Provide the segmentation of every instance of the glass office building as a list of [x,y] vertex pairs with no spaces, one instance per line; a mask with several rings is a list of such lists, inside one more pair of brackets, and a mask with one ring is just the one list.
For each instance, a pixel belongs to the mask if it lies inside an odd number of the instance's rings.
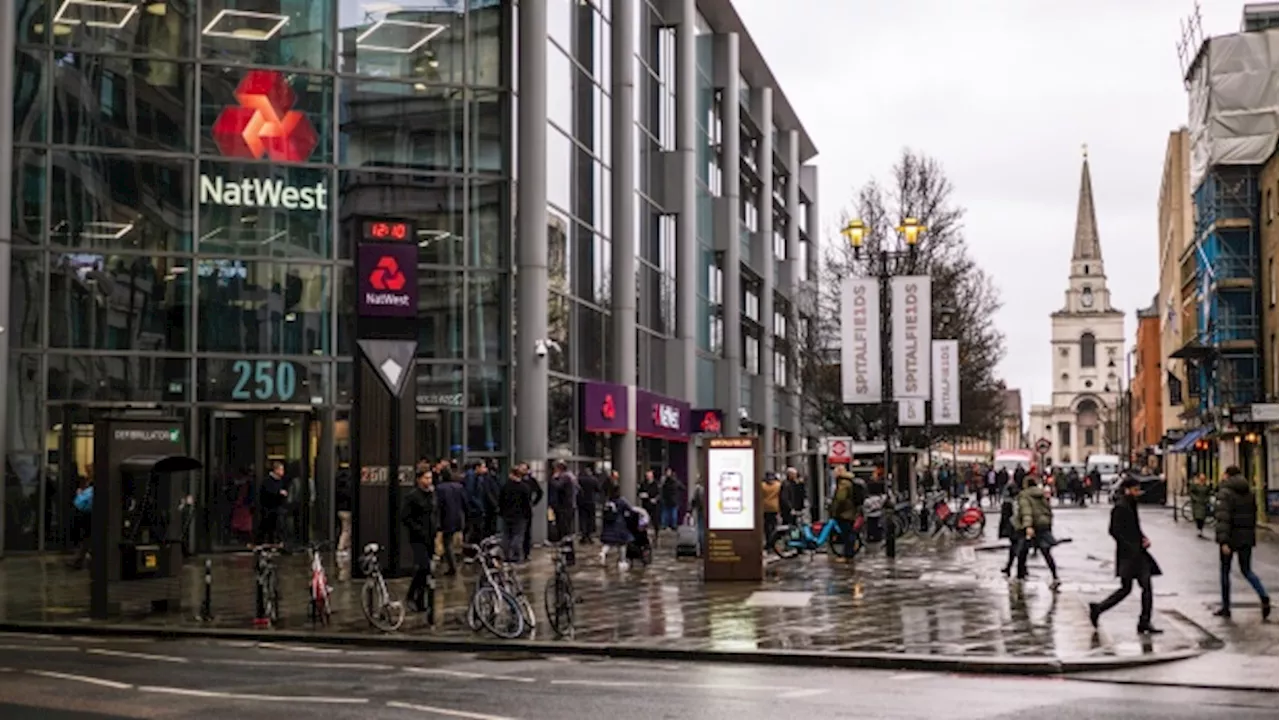
[[[0,204],[12,241],[0,244],[0,390],[4,552],[58,550],[68,546],[72,494],[92,469],[94,421],[108,415],[165,416],[186,422],[189,452],[206,466],[189,488],[197,506],[191,542],[199,550],[242,548],[252,533],[255,486],[272,461],[283,461],[293,490],[287,528],[296,540],[333,538],[335,508],[368,468],[352,467],[360,397],[359,242],[384,231],[417,245],[416,356],[410,390],[413,458],[609,461],[621,470],[673,464],[687,475],[693,408],[721,409],[727,431],[759,432],[777,465],[802,457],[809,445],[798,409],[794,357],[800,302],[818,253],[806,251],[817,216],[814,147],[727,0],[433,0],[399,4],[352,0],[17,0],[0,10],[12,55],[12,121],[0,115],[0,169],[10,173],[12,191]],[[617,427],[592,424],[583,403],[591,383],[620,388],[630,407]],[[632,98],[613,98],[621,67],[635,78]],[[546,102],[519,102],[519,89],[534,88]]]

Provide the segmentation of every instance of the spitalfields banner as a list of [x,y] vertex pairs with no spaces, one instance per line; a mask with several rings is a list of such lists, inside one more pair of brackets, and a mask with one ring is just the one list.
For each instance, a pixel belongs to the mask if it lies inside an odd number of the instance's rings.
[[960,424],[960,390],[958,340],[934,340],[932,346],[932,422],[935,426],[956,425]]
[[881,320],[879,282],[878,278],[858,277],[847,277],[842,280],[840,312],[842,401],[846,404],[875,404],[882,402],[882,376],[880,334]]
[[932,334],[931,313],[931,278],[927,276],[901,276],[891,278],[892,355],[893,395],[895,399],[927,399],[930,394],[930,347]]

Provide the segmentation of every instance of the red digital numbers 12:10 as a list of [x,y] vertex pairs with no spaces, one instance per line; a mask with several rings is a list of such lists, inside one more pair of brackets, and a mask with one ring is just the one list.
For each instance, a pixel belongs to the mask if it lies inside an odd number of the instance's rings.
[[363,225],[363,238],[368,241],[403,241],[408,239],[412,234],[408,223],[401,221],[365,221]]

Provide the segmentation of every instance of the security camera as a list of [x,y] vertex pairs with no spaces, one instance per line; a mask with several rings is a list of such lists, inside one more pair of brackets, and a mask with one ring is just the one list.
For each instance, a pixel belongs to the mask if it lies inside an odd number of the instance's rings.
[[546,342],[542,340],[536,340],[534,346],[534,353],[536,357],[542,358],[548,355],[549,350]]

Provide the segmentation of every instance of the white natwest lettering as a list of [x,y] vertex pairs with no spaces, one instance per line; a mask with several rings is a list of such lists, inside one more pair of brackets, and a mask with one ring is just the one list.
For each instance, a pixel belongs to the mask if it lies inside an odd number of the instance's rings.
[[680,414],[678,408],[664,404],[657,404],[654,409],[655,423],[660,427],[673,430],[679,430],[680,426]]
[[371,306],[384,306],[407,307],[410,305],[408,293],[399,293],[365,292],[365,304]]
[[328,210],[328,189],[322,182],[303,187],[288,185],[282,180],[271,178],[247,178],[237,182],[230,182],[219,176],[212,177],[202,174],[200,178],[200,203],[239,207],[265,207],[304,210]]

